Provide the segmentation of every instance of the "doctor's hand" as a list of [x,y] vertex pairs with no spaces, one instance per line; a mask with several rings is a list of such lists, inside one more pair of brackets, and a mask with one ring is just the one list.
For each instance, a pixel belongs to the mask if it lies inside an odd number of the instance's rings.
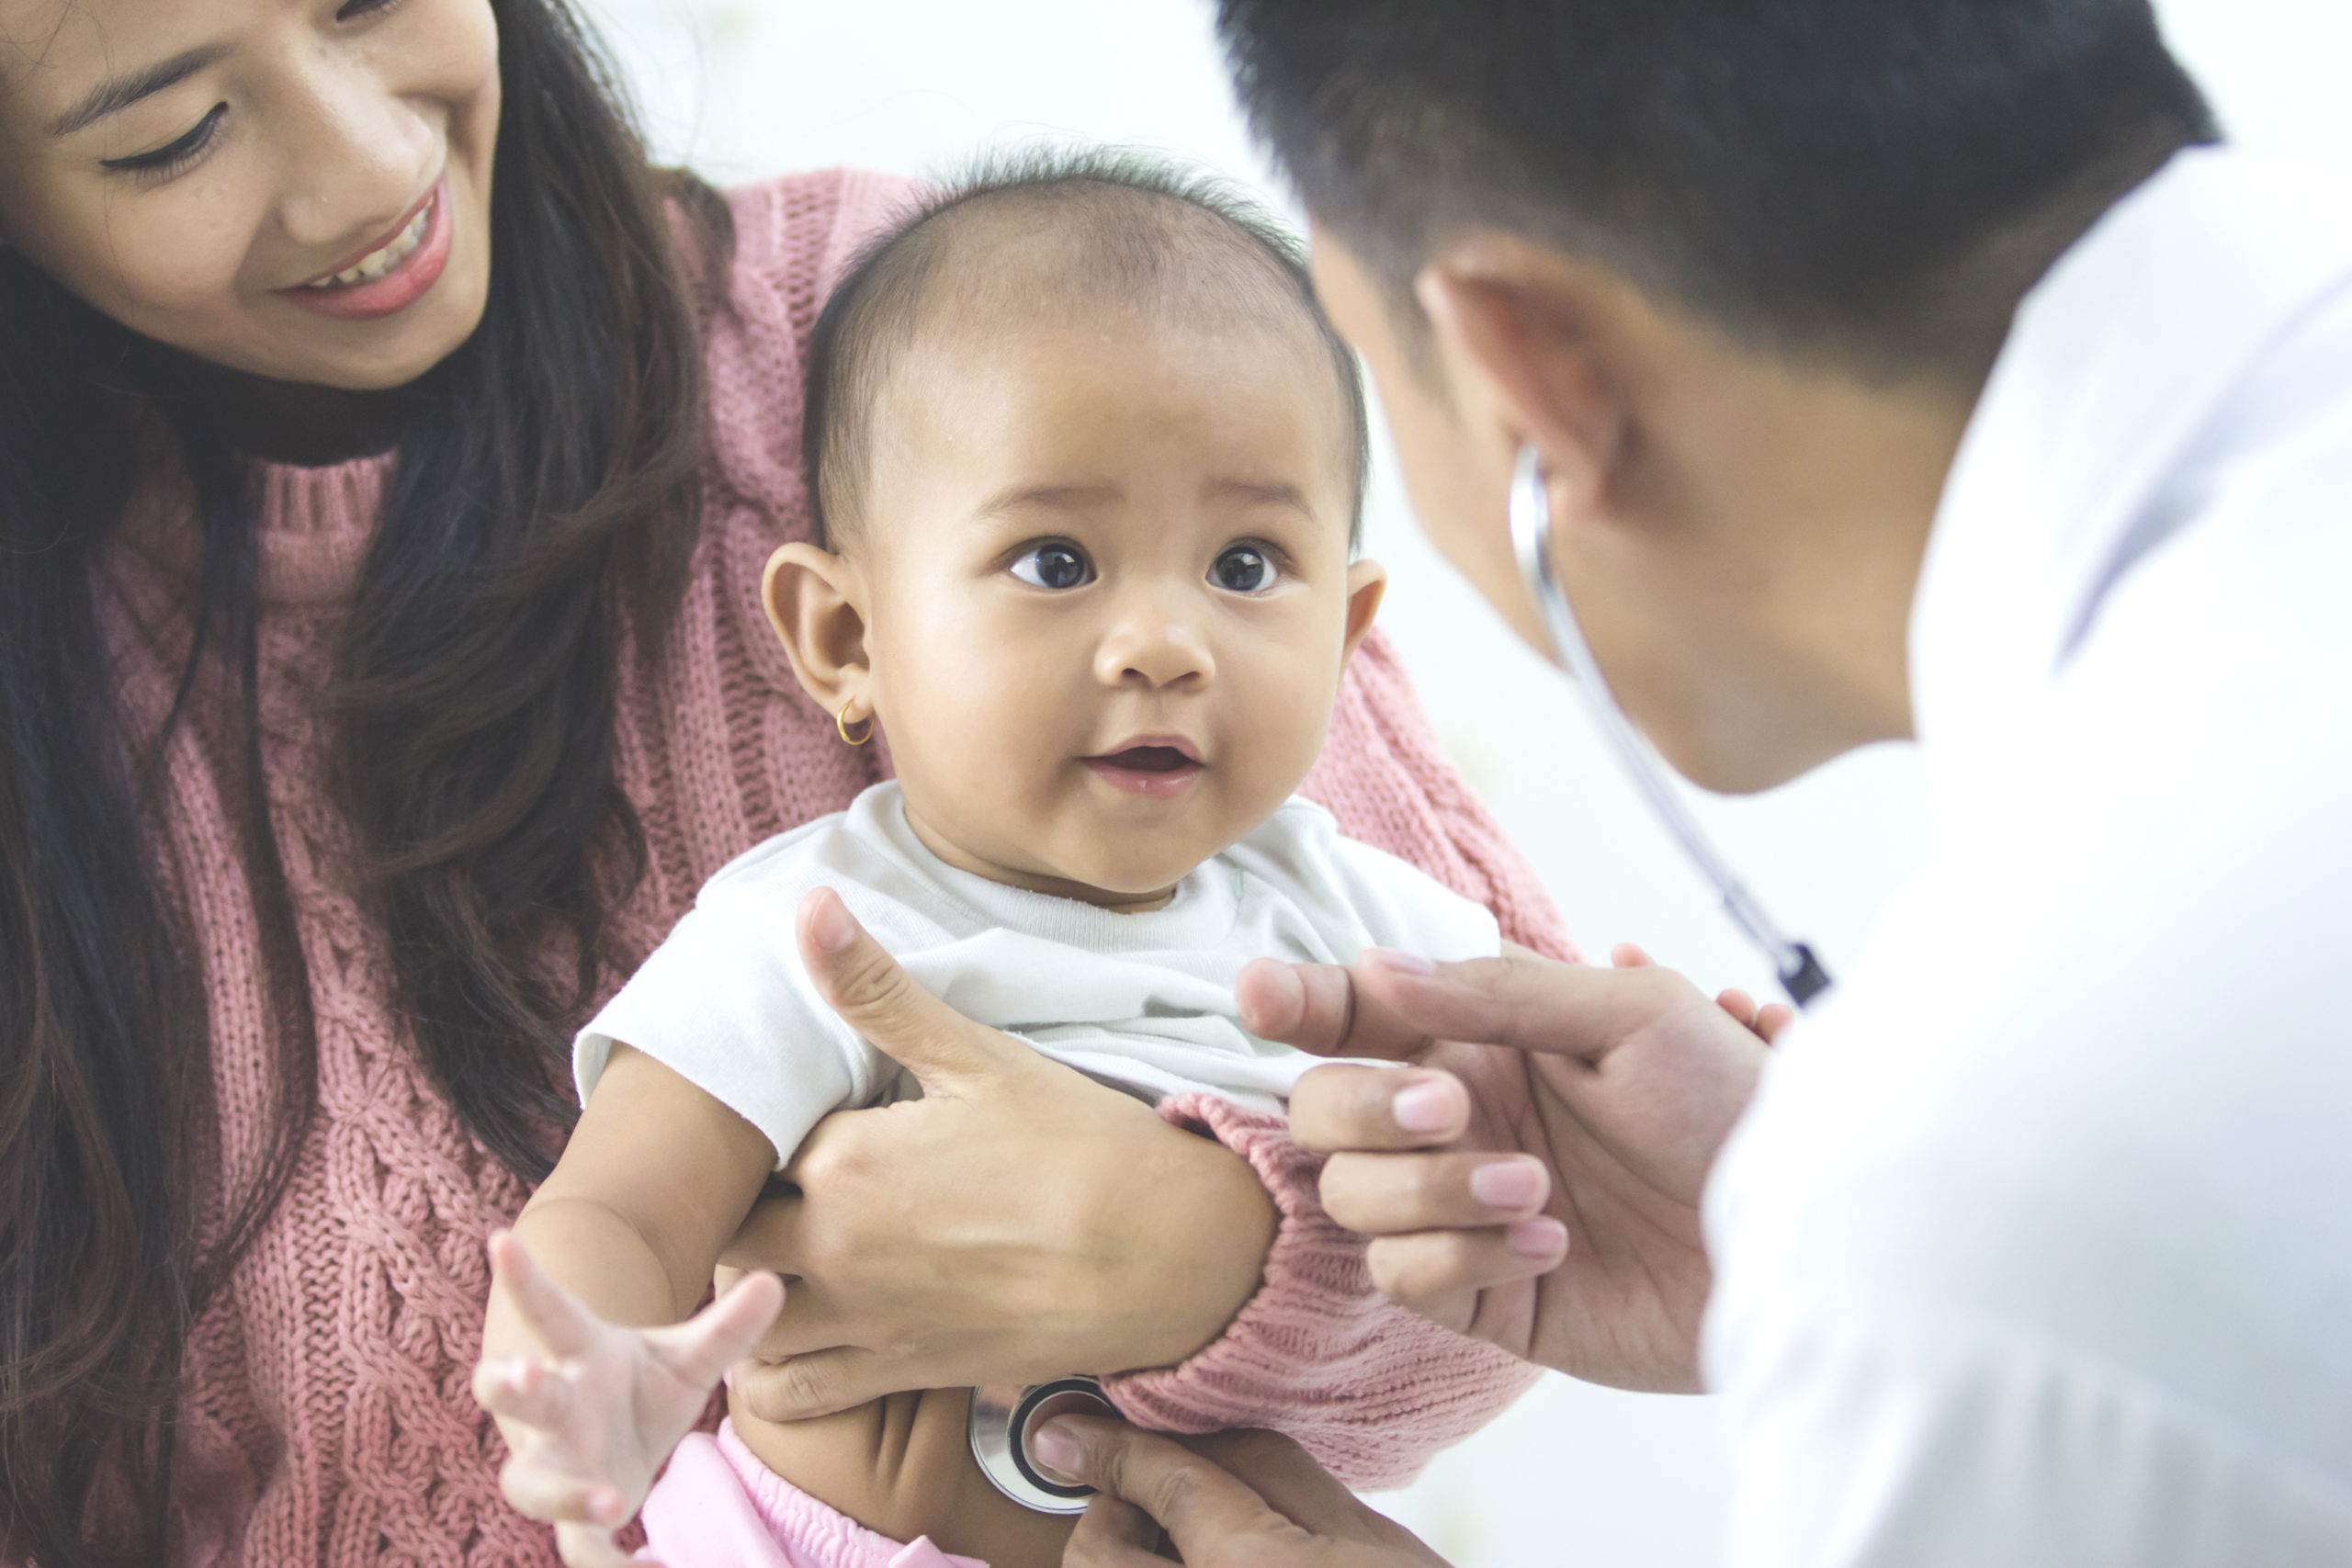
[[735,1393],[763,1419],[829,1415],[895,1392],[992,1383],[1029,1384],[1076,1372],[1107,1374],[1180,1362],[1215,1340],[1254,1292],[1277,1224],[1272,1201],[1247,1163],[1222,1145],[1171,1126],[1135,1098],[1103,1087],[1004,1034],[967,1020],[916,985],[827,889],[804,902],[797,923],[801,954],[810,975],[843,1019],[921,1080],[923,1099],[827,1116],[804,1143],[784,1175],[797,1191],[761,1202],[730,1245],[724,1261],[791,1277],[785,1309],[751,1361],[734,1372]]
[[1411,1071],[1333,1064],[1305,1076],[1292,1097],[1293,1134],[1306,1147],[1332,1153],[1320,1181],[1323,1204],[1338,1223],[1374,1237],[1367,1257],[1374,1281],[1389,1298],[1457,1330],[1588,1381],[1653,1392],[1696,1390],[1698,1328],[1711,1283],[1698,1207],[1708,1170],[1758,1081],[1770,1036],[1786,1025],[1787,1014],[1731,995],[1715,1000],[1629,947],[1610,969],[1559,963],[1526,953],[1446,965],[1396,953],[1367,953],[1353,968],[1258,962],[1244,973],[1238,994],[1251,1031],[1320,1054],[1411,1061]]
[[1107,1419],[1066,1417],[1048,1423],[1031,1438],[1031,1453],[1050,1469],[1098,1488],[1065,1551],[1064,1568],[1165,1568],[1166,1559],[1154,1552],[1161,1529],[1187,1568],[1447,1568],[1444,1561],[1404,1528],[1366,1506],[1317,1465],[1294,1440],[1263,1431],[1232,1431],[1179,1441]]

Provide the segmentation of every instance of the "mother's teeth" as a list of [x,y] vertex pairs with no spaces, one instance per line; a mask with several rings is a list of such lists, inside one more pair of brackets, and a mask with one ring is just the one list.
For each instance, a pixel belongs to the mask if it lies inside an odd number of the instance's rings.
[[351,267],[307,286],[321,289],[352,286],[379,279],[413,254],[421,243],[433,211],[433,204],[427,204],[394,239],[382,247],[364,257]]

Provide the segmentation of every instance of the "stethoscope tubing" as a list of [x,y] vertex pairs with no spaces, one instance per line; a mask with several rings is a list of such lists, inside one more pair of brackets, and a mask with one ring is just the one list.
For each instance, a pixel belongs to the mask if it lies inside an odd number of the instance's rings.
[[1788,937],[1713,846],[1670,783],[1653,750],[1620,707],[1590,649],[1551,562],[1549,496],[1539,452],[1531,445],[1522,447],[1510,491],[1510,525],[1520,569],[1541,613],[1556,656],[1581,691],[1601,734],[1657,818],[1719,896],[1731,920],[1769,960],[1783,989],[1799,1008],[1806,1008],[1831,987],[1831,977],[1807,943]]

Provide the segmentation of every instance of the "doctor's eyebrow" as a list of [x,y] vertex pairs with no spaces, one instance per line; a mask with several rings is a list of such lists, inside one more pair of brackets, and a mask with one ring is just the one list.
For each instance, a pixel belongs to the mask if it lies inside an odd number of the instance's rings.
[[104,118],[175,85],[217,62],[227,51],[220,45],[193,50],[142,71],[106,81],[50,126],[50,134],[56,139],[70,136]]

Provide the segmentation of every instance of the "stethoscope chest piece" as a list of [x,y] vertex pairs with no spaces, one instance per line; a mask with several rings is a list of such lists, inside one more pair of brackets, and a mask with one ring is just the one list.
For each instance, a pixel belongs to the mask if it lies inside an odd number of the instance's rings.
[[1048,1419],[1066,1415],[1116,1416],[1094,1377],[1074,1376],[1024,1388],[992,1386],[973,1389],[968,1419],[970,1450],[984,1474],[1006,1497],[1040,1513],[1069,1516],[1083,1512],[1093,1489],[1051,1480],[1035,1466],[1028,1452],[1028,1435]]

